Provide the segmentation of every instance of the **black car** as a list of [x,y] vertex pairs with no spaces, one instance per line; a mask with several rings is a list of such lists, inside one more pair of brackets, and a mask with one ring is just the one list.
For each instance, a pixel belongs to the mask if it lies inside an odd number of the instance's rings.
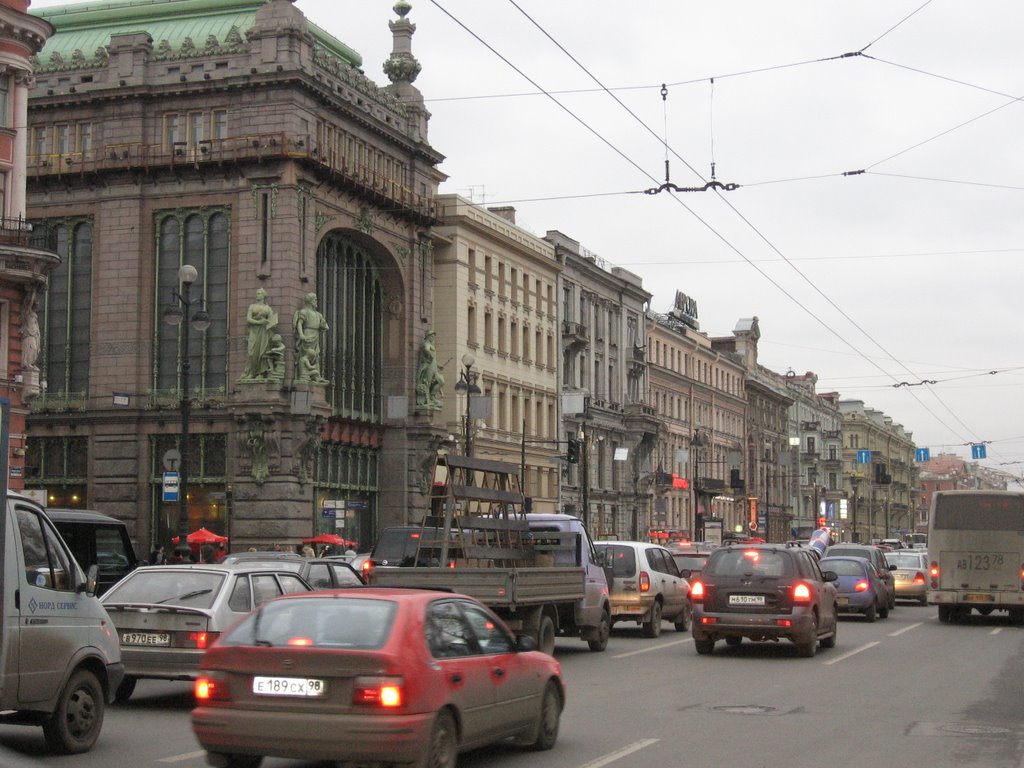
[[838,622],[836,573],[822,571],[809,549],[785,544],[755,544],[751,545],[728,545],[715,550],[699,576],[691,581],[692,632],[697,652],[703,655],[711,654],[717,640],[724,639],[729,646],[739,645],[744,638],[757,641],[786,639],[796,644],[800,656],[814,657],[819,641],[826,649],[835,646]]
[[886,593],[885,607],[879,609],[879,616],[887,619],[889,612],[896,606],[896,593],[895,578],[892,572],[896,567],[889,564],[882,549],[873,545],[844,543],[830,546],[825,550],[823,557],[843,556],[861,557],[869,561],[883,585]]

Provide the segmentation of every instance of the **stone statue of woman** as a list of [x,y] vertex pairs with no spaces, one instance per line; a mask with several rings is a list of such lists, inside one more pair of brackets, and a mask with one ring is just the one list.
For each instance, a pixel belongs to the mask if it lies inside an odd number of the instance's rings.
[[25,295],[23,306],[21,330],[22,338],[22,354],[21,365],[24,370],[37,371],[36,363],[40,350],[41,331],[35,307],[37,292],[34,288]]
[[247,359],[245,371],[240,382],[281,381],[283,377],[283,367],[278,364],[279,355],[275,342],[275,336],[279,336],[275,331],[278,321],[278,316],[267,302],[267,291],[261,287],[256,290],[256,301],[249,305],[247,316],[248,335],[247,346]]

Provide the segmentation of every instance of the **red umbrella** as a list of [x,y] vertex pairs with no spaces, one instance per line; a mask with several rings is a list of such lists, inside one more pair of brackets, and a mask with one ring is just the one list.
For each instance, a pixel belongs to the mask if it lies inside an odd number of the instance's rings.
[[326,533],[315,537],[303,539],[303,543],[314,544],[323,544],[339,546],[351,546],[355,543],[345,539],[341,535]]
[[228,537],[217,534],[208,530],[204,526],[187,535],[187,543],[191,545],[195,545],[214,544],[228,541]]

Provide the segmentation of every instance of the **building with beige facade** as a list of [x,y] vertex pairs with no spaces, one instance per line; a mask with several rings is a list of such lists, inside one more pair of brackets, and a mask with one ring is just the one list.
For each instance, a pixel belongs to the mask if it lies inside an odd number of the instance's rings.
[[[554,245],[516,226],[514,208],[486,209],[453,194],[439,196],[439,224],[433,229],[436,348],[444,369],[445,388],[443,409],[437,416],[448,432],[442,449],[465,453],[468,437],[473,456],[510,462],[521,468],[523,488],[535,511],[555,512],[559,509],[560,468],[558,458],[565,448],[559,446],[559,336],[557,286],[562,267],[556,260]],[[469,392],[472,385],[479,393]]]
[[843,448],[844,485],[850,508],[849,530],[851,541],[867,542],[895,536],[899,530],[912,528],[918,516],[917,505],[919,498],[917,466],[914,462],[916,449],[911,432],[882,412],[866,406],[863,400],[839,400],[839,408],[843,418]]
[[705,540],[705,522],[715,538],[746,524],[746,506],[743,465],[746,426],[745,369],[733,355],[712,349],[711,339],[699,329],[696,301],[677,291],[674,307],[665,313],[647,312],[646,351],[650,374],[649,403],[664,426],[655,449],[654,527],[670,539]]

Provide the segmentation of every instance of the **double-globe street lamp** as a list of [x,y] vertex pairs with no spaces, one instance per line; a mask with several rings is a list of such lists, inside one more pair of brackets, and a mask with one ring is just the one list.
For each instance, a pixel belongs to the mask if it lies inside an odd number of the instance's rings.
[[[212,325],[210,315],[202,307],[202,297],[191,298],[191,288],[198,276],[197,268],[189,264],[183,264],[177,273],[181,289],[172,291],[172,303],[164,309],[163,318],[168,324],[181,326],[181,343],[179,349],[181,380],[180,413],[181,411],[179,498],[178,536],[180,545],[185,546],[189,532],[188,509],[188,488],[190,455],[189,446],[189,427],[191,404],[190,391],[190,327],[202,333]],[[199,307],[194,313],[193,306]]]
[[459,380],[454,386],[455,392],[466,395],[466,404],[464,420],[464,436],[465,456],[472,457],[472,426],[471,403],[473,395],[480,395],[482,391],[477,384],[479,372],[472,370],[475,360],[473,354],[467,353],[460,358],[464,369],[459,372]]

